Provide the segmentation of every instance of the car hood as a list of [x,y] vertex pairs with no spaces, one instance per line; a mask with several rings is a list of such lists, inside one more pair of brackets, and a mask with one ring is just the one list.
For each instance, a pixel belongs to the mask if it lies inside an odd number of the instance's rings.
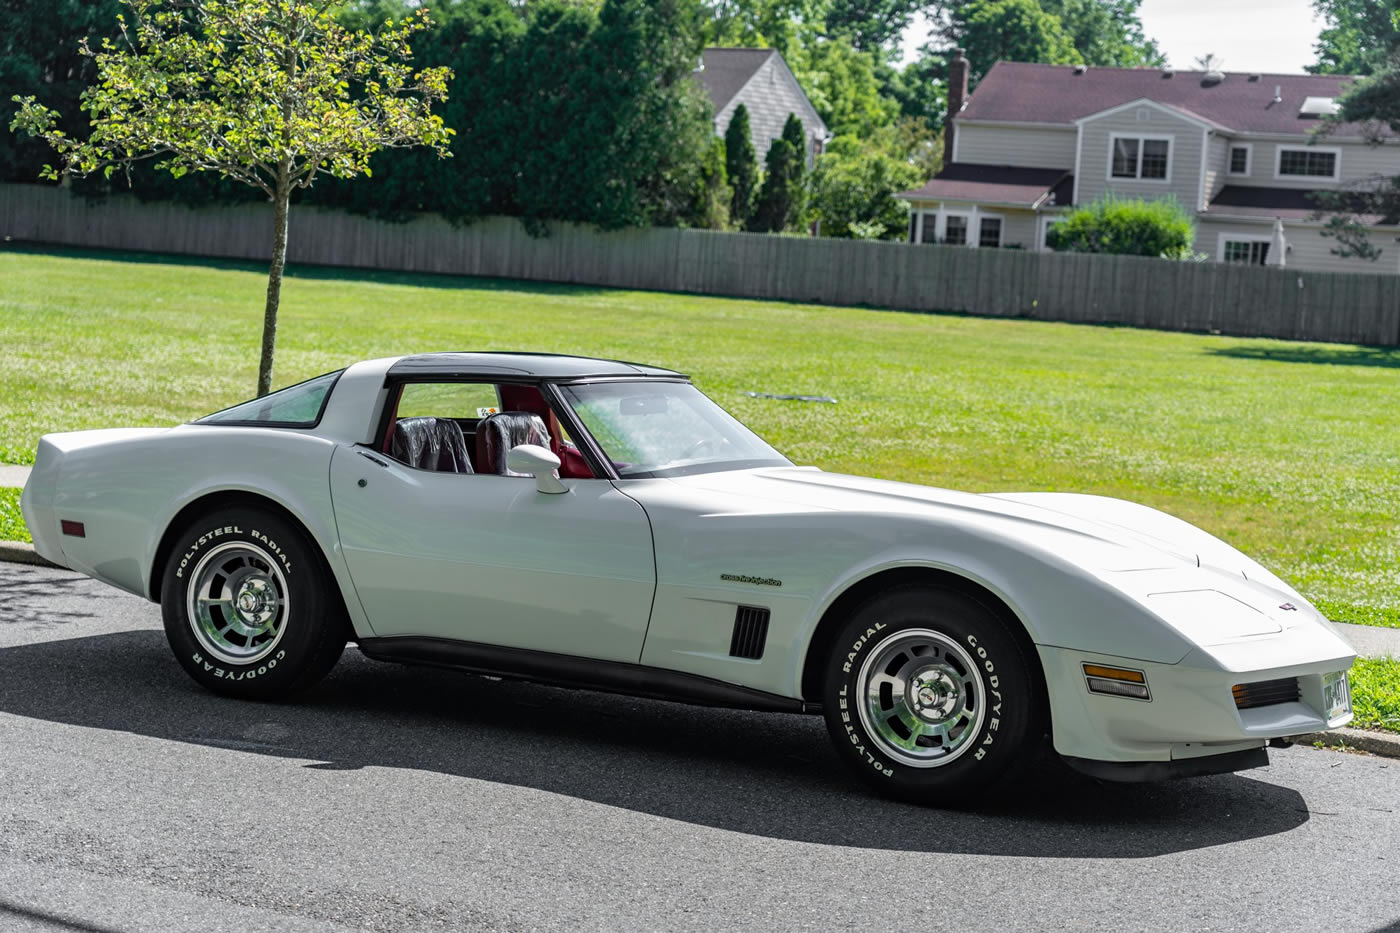
[[671,480],[692,489],[708,491],[719,509],[857,514],[897,522],[925,522],[934,536],[946,541],[965,535],[995,540],[1044,564],[1061,567],[1073,577],[1092,576],[1167,623],[1196,645],[1213,645],[1277,633],[1300,625],[1332,627],[1302,596],[1255,561],[1201,529],[1161,511],[1127,501],[1098,496],[1058,493],[1013,493],[979,494],[824,472],[814,468],[790,467],[703,474]]
[[1075,550],[1075,555],[1100,569],[1114,571],[1201,566],[1201,556],[1193,536],[1208,536],[1186,523],[1158,511],[1131,503],[1102,497],[1053,493],[980,494],[825,472],[814,468],[792,467],[701,474],[672,480],[685,485],[774,504],[820,511],[888,513],[1010,534],[1029,545],[1044,544],[1063,554],[1067,545]]

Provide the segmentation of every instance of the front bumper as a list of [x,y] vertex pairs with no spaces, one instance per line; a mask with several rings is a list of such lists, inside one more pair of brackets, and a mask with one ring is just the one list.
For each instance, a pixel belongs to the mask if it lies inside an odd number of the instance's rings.
[[[1356,657],[1351,647],[1321,623],[1308,623],[1273,636],[1194,650],[1177,664],[1154,663],[1038,645],[1051,703],[1054,746],[1062,756],[1094,762],[1177,762],[1264,748],[1270,739],[1337,728],[1352,720],[1351,713],[1329,720],[1323,706],[1323,675],[1349,669]],[[1081,665],[1087,663],[1144,670],[1152,692],[1150,701],[1089,693]],[[1299,700],[1241,710],[1235,704],[1233,685],[1297,677]]]

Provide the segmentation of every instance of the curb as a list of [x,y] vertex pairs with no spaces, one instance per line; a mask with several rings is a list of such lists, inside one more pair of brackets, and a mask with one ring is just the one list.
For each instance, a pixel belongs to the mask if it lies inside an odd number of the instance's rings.
[[1289,737],[1289,741],[1302,745],[1312,745],[1318,743],[1327,748],[1364,751],[1378,756],[1390,758],[1400,758],[1400,734],[1377,732],[1345,727],[1327,732],[1303,734]]
[[20,563],[64,569],[40,556],[35,551],[32,545],[19,542],[0,541],[0,562]]

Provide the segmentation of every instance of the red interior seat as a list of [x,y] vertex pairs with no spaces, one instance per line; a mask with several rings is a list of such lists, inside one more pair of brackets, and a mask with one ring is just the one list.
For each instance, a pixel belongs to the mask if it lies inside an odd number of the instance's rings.
[[532,413],[539,416],[548,430],[551,450],[561,461],[559,473],[562,478],[596,478],[579,449],[563,440],[558,417],[545,400],[537,386],[502,384],[499,388],[503,411]]

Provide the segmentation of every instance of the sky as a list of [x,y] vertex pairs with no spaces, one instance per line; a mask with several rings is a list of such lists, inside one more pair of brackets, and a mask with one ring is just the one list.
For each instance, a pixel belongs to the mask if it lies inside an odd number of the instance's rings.
[[[1146,34],[1157,41],[1172,67],[1184,70],[1196,68],[1194,58],[1213,52],[1228,72],[1301,73],[1305,65],[1314,61],[1313,46],[1323,25],[1314,16],[1311,0],[1142,0],[1140,16]],[[928,39],[929,23],[921,18],[907,30],[902,44],[906,62],[916,57],[918,47]]]

